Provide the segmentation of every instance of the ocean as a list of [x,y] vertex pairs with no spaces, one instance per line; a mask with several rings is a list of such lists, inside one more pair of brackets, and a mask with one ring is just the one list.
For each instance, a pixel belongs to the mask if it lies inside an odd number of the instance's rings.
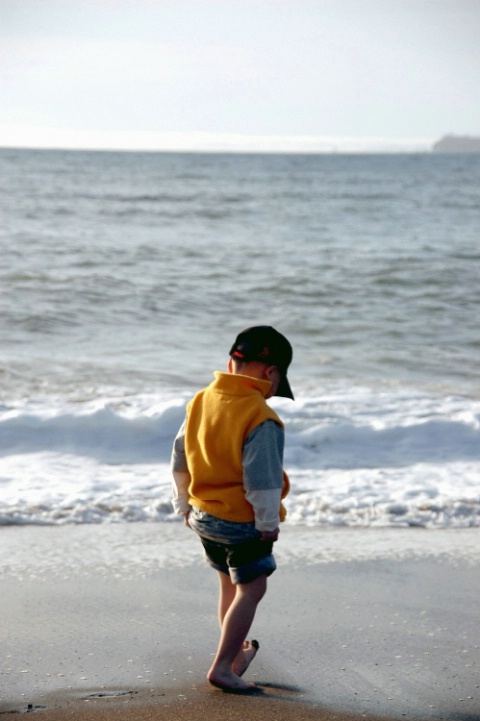
[[293,487],[287,503],[289,525],[303,527],[476,528],[480,526],[480,155],[254,155],[4,150],[0,151],[1,212],[0,525],[172,522],[169,461],[172,442],[193,392],[210,382],[214,370],[225,370],[229,348],[239,330],[254,324],[272,324],[292,341],[294,357],[289,376],[296,400],[272,399],[286,426],[285,466]]

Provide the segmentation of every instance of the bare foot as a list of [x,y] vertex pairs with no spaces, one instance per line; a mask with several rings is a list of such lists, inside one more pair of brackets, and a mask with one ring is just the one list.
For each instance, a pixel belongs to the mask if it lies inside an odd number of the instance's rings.
[[242,650],[237,658],[232,665],[232,669],[233,673],[241,677],[245,672],[255,657],[259,647],[258,641],[254,640],[250,641],[245,641]]
[[237,675],[231,671],[222,671],[211,669],[210,670],[207,675],[208,681],[214,686],[223,690],[224,691],[232,693],[245,693],[251,692],[256,689],[255,684],[247,683]]

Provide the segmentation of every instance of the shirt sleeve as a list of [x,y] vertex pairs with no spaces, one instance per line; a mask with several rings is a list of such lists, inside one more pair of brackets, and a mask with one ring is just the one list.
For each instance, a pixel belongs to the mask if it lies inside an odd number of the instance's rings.
[[171,471],[188,472],[188,465],[185,450],[185,431],[186,421],[184,421],[177,434],[174,441],[171,457]]
[[252,431],[244,445],[243,452],[243,481],[247,500],[253,506],[255,517],[255,525],[258,531],[273,531],[278,527],[280,520],[279,514],[281,501],[283,478],[283,463],[284,435],[283,428],[273,420],[268,420]]
[[185,421],[181,427],[174,441],[171,459],[171,468],[173,477],[172,484],[172,501],[175,513],[180,515],[186,513],[190,510],[190,506],[188,502],[188,488],[190,484],[190,476],[185,451]]

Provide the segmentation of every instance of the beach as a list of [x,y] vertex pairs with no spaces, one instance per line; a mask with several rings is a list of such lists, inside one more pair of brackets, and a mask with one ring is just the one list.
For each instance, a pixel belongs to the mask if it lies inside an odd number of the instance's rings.
[[[479,156],[431,154],[299,154],[96,152],[0,149],[3,179],[1,237],[5,263],[1,276],[2,358],[0,370],[0,719],[33,712],[44,721],[83,719],[222,721],[369,718],[470,721],[480,718],[478,602],[480,595],[480,378],[478,358],[478,218]],[[218,639],[215,574],[206,565],[197,539],[172,515],[170,458],[172,444],[192,395],[225,368],[232,341],[243,327],[266,323],[285,333],[295,352],[288,374],[296,400],[271,399],[285,426],[284,464],[293,485],[286,502],[288,515],[275,550],[278,565],[251,632],[261,649],[244,678],[257,683],[258,693],[244,698],[210,688],[205,679]]]
[[0,714],[6,719],[20,712],[35,712],[41,719],[186,719],[198,721],[255,718],[276,720],[329,719],[346,717],[473,720],[480,718],[478,603],[480,589],[478,529],[435,530],[415,529],[348,529],[284,527],[275,550],[279,569],[270,579],[268,593],[259,608],[251,636],[260,642],[260,651],[245,676],[257,684],[258,692],[251,696],[236,696],[211,688],[204,678],[217,643],[216,576],[203,560],[197,538],[179,523],[137,523],[66,526],[15,526],[3,528],[0,561],[1,578],[2,654]]
[[[328,719],[342,717],[469,721],[479,717],[480,407],[478,348],[478,193],[480,170],[479,156],[430,154],[343,155],[101,152],[0,149],[4,185],[0,239],[5,256],[0,311],[4,328],[0,372],[0,718],[33,712],[46,721],[82,717],[203,721]],[[245,677],[259,686],[254,697],[236,697],[209,687],[205,679],[218,640],[216,575],[205,565],[199,542],[172,513],[170,456],[172,445],[192,396],[226,366],[230,346],[240,330],[256,324],[272,325],[288,337],[295,352],[288,376],[296,399],[270,400],[285,425],[284,465],[293,486],[285,502],[288,514],[275,550],[278,565],[251,632],[261,648]]]

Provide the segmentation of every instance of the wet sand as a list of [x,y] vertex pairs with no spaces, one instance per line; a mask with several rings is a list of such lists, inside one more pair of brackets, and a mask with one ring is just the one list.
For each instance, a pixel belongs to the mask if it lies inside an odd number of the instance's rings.
[[446,719],[466,721],[480,720],[479,544],[478,528],[459,532],[418,530],[337,532],[284,528],[277,549],[278,570],[270,579],[268,592],[259,609],[251,635],[260,641],[260,650],[245,677],[258,685],[258,694],[240,697],[211,688],[204,679],[217,642],[216,576],[204,563],[195,537],[175,524],[127,524],[114,526],[1,528],[0,548],[2,641],[1,645],[0,712],[5,719],[22,712],[34,712],[44,721],[67,719],[172,719],[194,721],[232,721],[258,718],[268,721],[386,717],[397,719]]

